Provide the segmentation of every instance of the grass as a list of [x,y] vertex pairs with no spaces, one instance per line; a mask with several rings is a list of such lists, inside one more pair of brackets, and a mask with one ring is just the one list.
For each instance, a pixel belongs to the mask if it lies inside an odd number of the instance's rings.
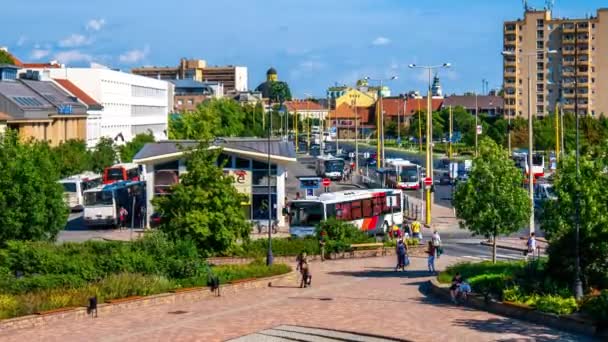
[[524,261],[511,262],[509,261],[499,261],[495,264],[489,261],[485,261],[478,263],[470,263],[468,262],[460,263],[447,267],[446,270],[440,273],[437,278],[440,283],[451,283],[452,278],[456,273],[460,273],[463,279],[467,279],[482,274],[516,274],[524,269],[526,264]]

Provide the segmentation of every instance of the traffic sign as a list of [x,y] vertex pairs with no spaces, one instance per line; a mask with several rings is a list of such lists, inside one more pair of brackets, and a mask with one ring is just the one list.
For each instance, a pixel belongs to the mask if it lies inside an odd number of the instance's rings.
[[424,180],[424,184],[427,186],[431,186],[432,184],[432,178],[428,177],[427,176]]
[[331,180],[328,178],[324,178],[322,182],[322,185],[325,187],[329,187],[331,183]]
[[477,129],[477,135],[481,135],[482,133],[482,125],[478,125],[476,131]]

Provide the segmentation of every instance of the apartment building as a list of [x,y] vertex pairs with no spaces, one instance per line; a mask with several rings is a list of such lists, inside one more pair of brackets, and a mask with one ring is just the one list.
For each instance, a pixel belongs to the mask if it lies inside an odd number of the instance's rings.
[[600,96],[601,90],[608,89],[608,9],[598,9],[596,15],[585,18],[553,18],[549,9],[537,10],[526,8],[523,19],[505,22],[503,28],[503,39],[504,47],[503,58],[504,114],[512,116],[527,116],[529,112],[536,116],[543,116],[554,111],[557,105],[561,105],[564,111],[597,117],[602,114],[608,115],[608,97]]
[[164,80],[192,80],[201,82],[222,83],[225,93],[234,93],[248,90],[248,74],[247,67],[239,66],[208,66],[206,60],[194,59],[182,59],[177,67],[168,67],[148,66],[132,69],[133,74]]

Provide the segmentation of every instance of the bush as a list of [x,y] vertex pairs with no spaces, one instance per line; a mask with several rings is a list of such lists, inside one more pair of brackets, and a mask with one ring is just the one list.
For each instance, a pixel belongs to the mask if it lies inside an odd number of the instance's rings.
[[443,283],[450,283],[452,278],[456,273],[460,273],[465,280],[478,275],[496,274],[509,275],[513,276],[517,274],[525,268],[526,262],[516,262],[500,261],[495,264],[489,261],[485,261],[478,263],[472,263],[468,262],[460,263],[447,267],[446,270],[440,273],[438,280]]
[[350,223],[331,218],[320,223],[316,228],[316,235],[317,239],[323,238],[327,240],[343,241],[347,241],[351,243],[361,243],[368,242],[372,240],[366,232],[362,231]]
[[512,282],[512,278],[510,275],[502,274],[482,274],[469,278],[468,281],[471,286],[473,292],[479,293],[483,295],[487,300],[491,297],[495,297],[502,300],[503,290]]
[[15,294],[20,294],[35,291],[57,288],[78,288],[86,285],[86,281],[76,275],[62,274],[54,274],[48,275],[39,275],[28,277],[16,278],[12,277],[8,277],[0,281],[0,289],[6,293]]
[[604,326],[608,325],[608,290],[603,290],[598,296],[594,296],[584,303],[582,309],[588,313],[600,323]]
[[576,301],[573,297],[563,298],[559,296],[550,295],[546,295],[538,298],[536,302],[536,308],[540,311],[562,315],[568,315],[577,310],[577,305]]
[[[291,267],[284,264],[274,264],[269,267],[265,265],[263,261],[255,261],[247,265],[224,265],[211,268],[213,275],[218,276],[220,283],[225,283],[237,280],[251,278],[260,278],[283,274],[291,272]],[[178,282],[181,287],[207,286],[208,276],[208,272],[203,275],[179,280]]]
[[[305,251],[308,255],[320,254],[319,242],[315,237],[300,238],[293,238],[272,238],[272,248],[274,256],[295,256]],[[233,249],[229,255],[243,257],[261,258],[267,255],[268,239],[255,239],[242,244],[241,248]]]

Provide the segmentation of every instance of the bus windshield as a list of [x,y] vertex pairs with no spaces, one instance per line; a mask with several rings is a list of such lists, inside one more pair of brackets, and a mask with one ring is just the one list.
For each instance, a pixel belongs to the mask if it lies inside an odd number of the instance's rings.
[[84,195],[84,202],[85,206],[102,206],[113,205],[112,192],[108,191],[95,191],[93,192],[86,192]]
[[314,202],[293,202],[290,207],[290,213],[291,217],[290,221],[290,225],[295,226],[300,226],[313,227],[320,223],[324,218],[324,212],[322,203]]
[[543,164],[543,157],[540,155],[534,155],[532,159],[533,159],[532,164],[536,166],[539,166]]
[[326,172],[341,172],[344,170],[344,166],[345,164],[344,160],[327,160],[329,161],[325,161],[325,164]]
[[123,169],[121,168],[111,168],[107,169],[107,179],[110,180],[124,180],[124,176]]
[[413,168],[407,167],[409,168],[403,168],[401,174],[401,180],[404,182],[418,182],[418,172],[417,168]]
[[64,190],[64,192],[69,192],[76,193],[77,191],[77,187],[76,183],[71,182],[69,183],[62,183]]

